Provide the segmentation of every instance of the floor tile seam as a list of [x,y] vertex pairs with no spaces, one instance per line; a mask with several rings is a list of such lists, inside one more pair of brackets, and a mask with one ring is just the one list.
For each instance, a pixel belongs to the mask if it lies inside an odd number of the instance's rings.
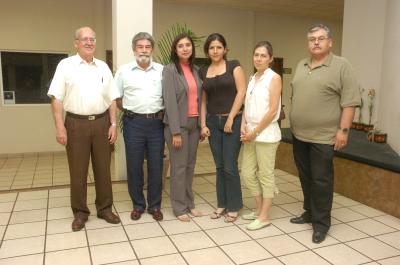
[[44,252],[43,257],[43,265],[45,265],[46,255],[46,250],[47,238],[48,232],[47,234],[48,220],[48,215],[49,207],[48,209],[49,203],[49,198],[50,190],[47,190],[47,206],[46,210],[45,227],[45,235],[43,249],[44,247],[43,254]]
[[[376,236],[370,236],[370,237],[375,239],[386,245],[391,247],[395,249],[400,251],[400,244],[399,247],[393,246],[386,242],[376,237],[380,236],[382,235],[378,235]],[[400,253],[399,254],[400,256]]]
[[[170,236],[165,230],[163,226],[161,225],[159,221],[157,221],[158,224],[165,234],[176,250],[178,254],[182,257],[186,264],[190,264],[189,263],[182,254],[181,252],[175,243]],[[190,233],[189,231],[188,233]]]
[[[376,262],[383,261],[385,260],[394,258],[399,257],[400,259],[400,255],[397,255],[393,256],[387,257],[380,259],[376,259],[378,260],[370,259]],[[381,264],[380,262],[379,264]]]
[[130,246],[133,252],[136,259],[136,261],[137,259],[140,265],[141,265],[141,262],[140,262],[138,254],[135,249],[132,242],[134,240],[131,240],[125,228],[125,226],[121,220],[121,225],[124,232],[128,240]]
[[349,223],[357,221],[363,221],[368,219],[372,219],[373,218],[367,217],[364,216],[363,218],[352,220],[347,221],[343,221],[334,216],[331,216],[334,218],[339,221],[343,223],[345,223],[351,226]]
[[312,249],[309,249],[307,250],[295,253],[285,254],[287,255],[282,255],[276,258],[280,259],[278,260],[281,261],[283,263],[284,263],[282,259],[280,258],[284,258],[282,257],[290,255],[295,254],[299,254],[305,252],[303,253],[310,251],[314,254],[318,256],[320,258],[325,261],[329,264],[335,265],[333,264],[335,263],[333,263],[321,256]]
[[357,230],[363,233],[368,235],[370,237],[375,237],[389,234],[397,232],[398,232],[400,231],[394,228],[390,227],[388,227],[395,230],[390,232],[385,232],[377,234],[373,234],[373,235],[359,229],[355,227],[354,227],[347,223],[347,225],[348,225]]
[[[43,254],[44,257],[44,253],[33,253],[31,254],[27,254],[15,256],[8,257],[2,258],[0,258],[0,261],[4,260],[17,258],[20,257],[24,257],[34,255]],[[42,264],[44,265],[44,263]],[[44,258],[43,259],[44,261]]]
[[[379,220],[375,219],[376,218],[386,216],[395,217],[391,215],[387,214],[384,215],[376,217],[371,217],[371,219],[387,226],[397,230],[398,231],[400,231],[400,229],[399,229],[395,227],[385,223]],[[400,218],[396,218],[396,217],[394,218],[398,219]]]
[[[169,253],[155,256],[151,256],[139,259],[137,259],[138,263],[139,261],[141,265],[142,264],[141,262],[145,260],[153,259],[154,258],[163,257],[176,254],[179,254],[182,258],[186,264],[190,265],[186,260],[182,254],[178,252],[174,253]],[[106,265],[111,265],[114,263],[110,263],[108,264],[108,263]]]
[[90,247],[88,235],[88,232],[85,226],[83,229],[85,232],[86,244],[87,244],[86,248],[88,249],[89,255],[90,264],[93,264],[93,261]]
[[[348,241],[341,243],[343,244],[351,249],[355,251],[363,256],[364,256],[371,260],[370,262],[372,261],[376,261],[375,259],[371,257],[366,254],[365,254],[348,244],[349,243],[357,241],[366,239],[373,238],[379,241],[387,246],[391,247],[397,250],[399,250],[398,249],[378,239],[371,236],[366,237],[368,238],[355,239],[355,240]],[[386,257],[382,259],[385,259],[389,257]]]
[[[200,232],[201,230],[209,239],[210,240],[216,245],[214,247],[210,247],[210,248],[214,248],[216,247],[225,254],[228,258],[230,260],[234,263],[232,264],[236,264],[236,262],[224,251],[221,247],[207,232],[207,230],[213,230],[211,229],[203,229],[200,225],[200,224],[195,223],[201,228]],[[210,206],[215,209],[211,204]],[[214,220],[209,220],[212,221]],[[219,228],[214,228],[217,229]]]
[[14,201],[12,208],[12,209],[8,218],[7,223],[5,226],[5,229],[1,238],[0,245],[0,250],[2,246],[4,241],[4,238],[8,229],[8,227],[10,224],[11,219],[13,214],[13,211],[15,207],[17,199],[19,195],[19,193],[17,193],[17,194]]
[[210,247],[210,248],[214,248],[217,247],[221,252],[222,250],[223,255],[224,253],[227,258],[228,256],[228,258],[233,264],[237,264],[236,263],[228,254],[228,253],[225,252],[223,248],[221,248],[221,244],[220,246],[217,242],[216,243],[213,239],[206,231],[207,230],[203,230],[203,231],[205,234],[215,245],[214,247]]

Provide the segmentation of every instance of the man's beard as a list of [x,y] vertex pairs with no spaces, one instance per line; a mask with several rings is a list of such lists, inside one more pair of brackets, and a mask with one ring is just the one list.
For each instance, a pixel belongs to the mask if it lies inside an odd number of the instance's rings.
[[136,59],[136,61],[140,64],[149,64],[151,59],[150,55],[147,55],[143,54],[141,55],[135,55]]

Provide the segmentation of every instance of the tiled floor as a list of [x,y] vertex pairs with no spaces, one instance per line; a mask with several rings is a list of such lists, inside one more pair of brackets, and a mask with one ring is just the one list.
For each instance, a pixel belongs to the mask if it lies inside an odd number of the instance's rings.
[[[1,155],[0,158],[0,191],[5,191],[46,187],[69,185],[69,171],[66,154],[65,152],[57,152],[55,153],[37,153],[23,154]],[[214,172],[215,168],[213,164],[213,160],[209,150],[208,144],[200,144],[198,154],[198,162],[195,169],[195,174],[201,174]],[[112,180],[117,180],[114,168],[114,159],[111,160],[111,174]],[[94,183],[93,174],[90,165],[88,176],[88,183]],[[167,148],[166,153],[168,154]]]
[[[171,211],[168,190],[163,192],[163,203],[164,221],[156,222],[147,213],[138,221],[133,221],[129,218],[132,207],[127,191],[126,183],[117,183],[113,185],[115,211],[121,216],[122,224],[111,225],[97,218],[94,206],[95,192],[93,187],[89,186],[88,199],[92,213],[85,229],[79,232],[71,232],[72,214],[69,205],[69,189],[65,187],[31,191],[7,192],[0,193],[0,264],[69,264],[125,264],[199,264],[203,265],[224,264],[256,264],[260,265],[297,264],[301,265],[346,264],[400,264],[400,220],[337,194],[334,196],[333,225],[326,240],[320,245],[311,243],[311,225],[295,225],[288,222],[291,217],[302,212],[302,195],[298,178],[280,170],[276,170],[276,178],[281,191],[275,199],[270,214],[272,225],[261,230],[250,232],[245,229],[247,221],[240,219],[234,223],[224,223],[222,219],[212,220],[207,216],[194,218],[188,223],[183,223],[176,220]],[[215,182],[215,174],[206,172],[213,169],[213,163],[208,150],[201,148],[199,153],[197,175],[193,181],[197,207],[205,214],[210,214],[216,205]],[[243,187],[243,194],[245,207],[242,212],[248,212],[255,204],[247,189]],[[19,164],[17,172],[38,169],[24,159],[14,163]],[[39,165],[40,154],[33,163]]]

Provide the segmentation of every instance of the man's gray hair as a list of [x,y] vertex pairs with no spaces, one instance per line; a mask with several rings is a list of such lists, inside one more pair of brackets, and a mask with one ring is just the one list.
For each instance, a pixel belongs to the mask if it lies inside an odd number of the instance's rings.
[[139,32],[133,37],[132,42],[132,46],[135,47],[137,42],[140,40],[146,40],[150,41],[152,48],[154,48],[154,46],[155,42],[153,38],[149,33],[145,32]]
[[310,27],[307,32],[307,34],[308,34],[312,33],[321,29],[325,30],[327,32],[327,36],[328,38],[332,38],[332,34],[330,29],[327,25],[320,23],[319,24],[315,24]]
[[92,31],[94,34],[95,36],[95,34],[94,30],[87,26],[82,26],[84,27],[81,27],[77,29],[76,30],[74,35],[74,39],[76,40],[80,38],[81,31],[84,29],[88,29]]

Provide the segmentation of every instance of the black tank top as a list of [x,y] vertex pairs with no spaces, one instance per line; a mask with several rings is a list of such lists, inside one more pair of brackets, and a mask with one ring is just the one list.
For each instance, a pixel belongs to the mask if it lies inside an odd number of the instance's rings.
[[233,74],[235,68],[240,65],[239,61],[235,60],[230,61],[226,61],[226,73],[210,78],[206,78],[208,66],[202,67],[200,70],[200,75],[203,81],[202,89],[206,92],[207,98],[207,113],[214,114],[225,114],[229,113],[231,109],[237,93],[237,90]]

